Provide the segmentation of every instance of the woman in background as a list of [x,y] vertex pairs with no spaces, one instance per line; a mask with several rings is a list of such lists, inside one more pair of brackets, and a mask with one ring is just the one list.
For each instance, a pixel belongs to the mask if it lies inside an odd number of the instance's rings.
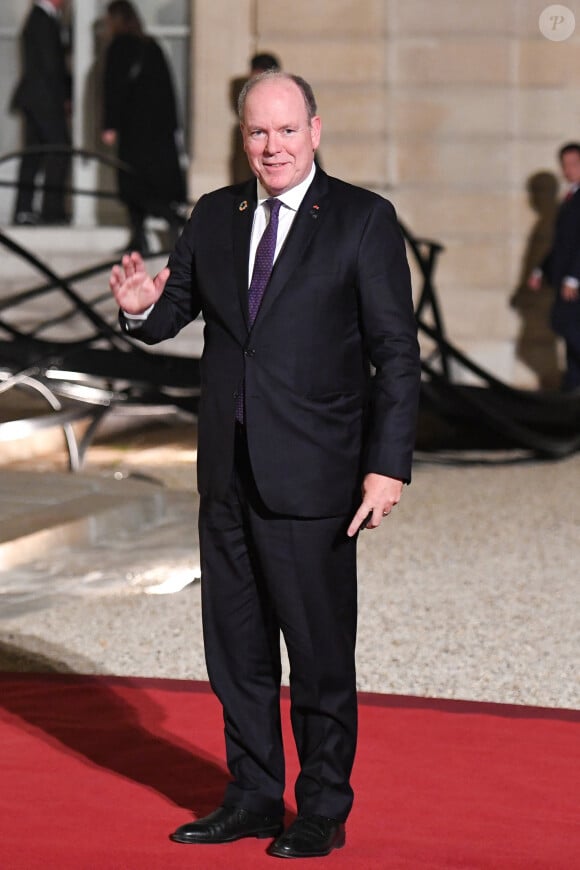
[[129,0],[113,0],[107,7],[106,25],[110,41],[106,53],[104,73],[104,103],[102,141],[109,146],[116,145],[119,159],[130,166],[131,171],[118,170],[119,197],[128,209],[131,237],[126,249],[149,253],[144,221],[148,215],[163,217],[169,224],[171,245],[175,241],[183,222],[178,207],[187,199],[184,172],[180,164],[177,142],[179,126],[175,95],[170,71],[162,49],[154,39],[145,33],[137,11]]

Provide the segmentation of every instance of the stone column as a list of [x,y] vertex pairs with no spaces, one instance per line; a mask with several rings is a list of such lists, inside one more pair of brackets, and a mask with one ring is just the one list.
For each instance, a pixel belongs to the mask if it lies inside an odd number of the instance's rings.
[[245,74],[253,47],[253,0],[210,0],[203,0],[192,5],[191,66],[193,79],[190,121],[190,153],[189,188],[191,197],[196,200],[203,193],[227,184],[232,128],[236,121],[230,98],[230,84],[232,79]]

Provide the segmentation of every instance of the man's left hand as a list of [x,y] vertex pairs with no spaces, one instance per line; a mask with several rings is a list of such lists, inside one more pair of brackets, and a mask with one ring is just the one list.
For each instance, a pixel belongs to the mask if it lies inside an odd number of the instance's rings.
[[383,519],[399,501],[402,493],[403,482],[398,479],[375,473],[370,473],[365,476],[362,487],[362,501],[349,526],[347,533],[349,537],[353,536],[362,528],[375,528],[379,526]]

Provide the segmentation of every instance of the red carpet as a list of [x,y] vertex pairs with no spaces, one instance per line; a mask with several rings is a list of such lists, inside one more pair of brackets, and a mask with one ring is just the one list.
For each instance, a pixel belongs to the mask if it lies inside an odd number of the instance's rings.
[[[167,840],[168,833],[191,817],[190,810],[203,814],[218,805],[226,777],[222,759],[222,726],[219,708],[206,685],[176,681],[49,675],[0,674],[0,688],[3,710],[0,721],[0,866],[5,870],[163,870],[175,868],[227,868],[231,870],[280,866],[280,860],[265,855],[266,841],[252,839],[224,846],[181,846]],[[578,870],[580,866],[580,712],[362,694],[359,751],[354,775],[355,807],[347,825],[347,848],[308,865],[359,870],[373,868],[523,870]],[[289,781],[295,775],[296,761],[290,756]],[[294,811],[292,792],[288,794],[288,809]],[[286,726],[288,754],[292,743]]]

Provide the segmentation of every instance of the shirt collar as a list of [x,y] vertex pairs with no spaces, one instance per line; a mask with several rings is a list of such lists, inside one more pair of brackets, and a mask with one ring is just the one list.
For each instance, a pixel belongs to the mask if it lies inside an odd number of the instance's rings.
[[[307,177],[301,182],[289,190],[275,198],[279,199],[284,205],[294,211],[297,211],[314,177],[316,170],[314,161],[311,169]],[[266,200],[271,198],[271,197],[258,179],[257,186],[258,206],[262,205]]]
[[59,18],[59,11],[47,0],[36,0],[35,5],[39,7],[49,15],[55,18]]

